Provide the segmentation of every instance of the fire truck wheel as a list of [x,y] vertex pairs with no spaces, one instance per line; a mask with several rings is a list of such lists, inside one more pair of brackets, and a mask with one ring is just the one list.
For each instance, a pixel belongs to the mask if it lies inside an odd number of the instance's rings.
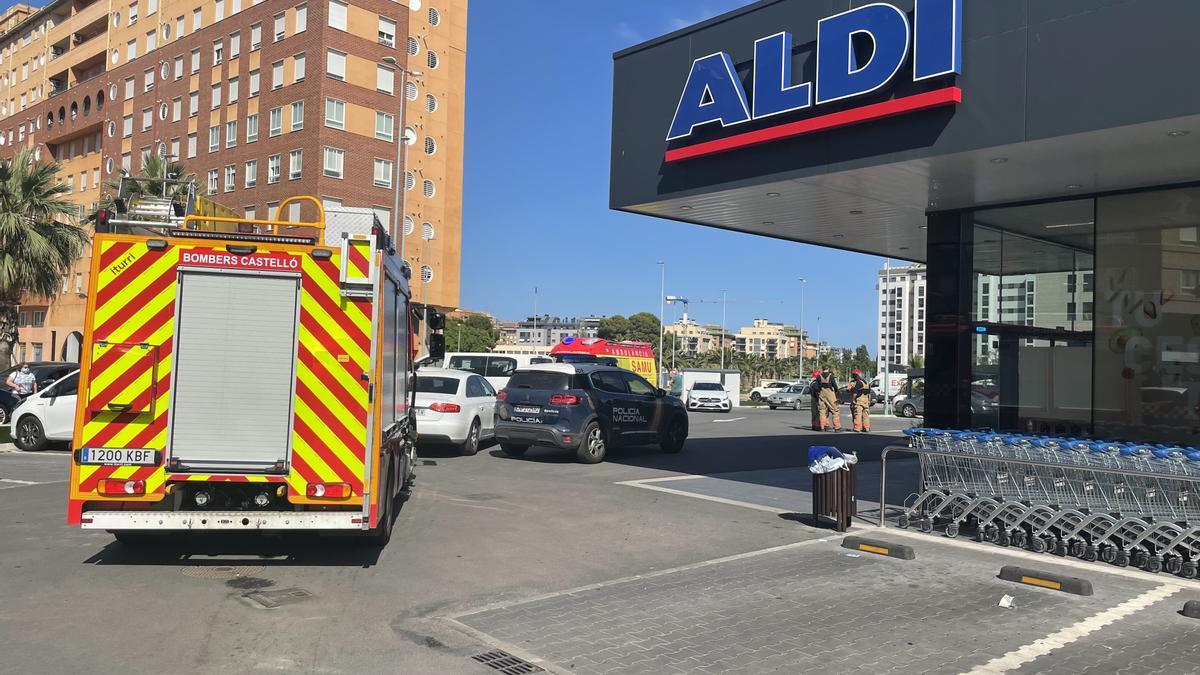
[[480,421],[477,419],[472,422],[466,439],[460,447],[460,454],[464,456],[472,456],[476,455],[479,449],[479,444],[481,428]]
[[389,471],[387,475],[385,487],[381,494],[383,495],[380,504],[378,520],[376,526],[365,537],[370,545],[381,547],[386,546],[390,540],[393,522],[392,507],[394,496],[392,490],[392,479]]
[[507,455],[511,457],[522,457],[530,447],[525,445],[517,445],[505,443],[501,443],[501,450]]
[[16,446],[24,451],[36,452],[44,450],[48,444],[43,427],[39,420],[31,415],[25,415],[18,421],[13,440]]

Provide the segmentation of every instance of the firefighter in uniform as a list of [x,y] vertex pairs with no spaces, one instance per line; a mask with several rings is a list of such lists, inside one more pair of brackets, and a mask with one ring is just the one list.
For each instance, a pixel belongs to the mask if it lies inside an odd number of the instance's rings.
[[820,422],[819,380],[821,370],[817,369],[812,372],[812,378],[809,384],[810,405],[811,415],[811,427],[813,431],[821,431],[822,429]]
[[842,426],[837,398],[838,385],[829,366],[825,366],[819,376],[817,382],[819,391],[820,411],[820,427],[822,431],[828,430],[831,416],[833,432],[841,432]]
[[865,381],[860,370],[854,369],[852,376],[852,380],[848,387],[851,397],[853,427],[855,432],[870,432],[870,412],[873,394],[869,384]]

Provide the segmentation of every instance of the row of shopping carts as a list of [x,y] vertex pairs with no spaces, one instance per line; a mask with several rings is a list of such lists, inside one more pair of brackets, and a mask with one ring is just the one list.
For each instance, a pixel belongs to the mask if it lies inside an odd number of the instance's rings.
[[973,526],[979,538],[993,543],[1126,566],[1133,565],[1154,572],[1164,571],[1196,579],[1200,562],[1200,450],[1188,447],[1013,434],[914,428],[905,431],[921,465],[921,488],[907,503],[898,523],[902,528],[914,524],[927,532],[943,526],[946,536],[957,537],[962,526]]

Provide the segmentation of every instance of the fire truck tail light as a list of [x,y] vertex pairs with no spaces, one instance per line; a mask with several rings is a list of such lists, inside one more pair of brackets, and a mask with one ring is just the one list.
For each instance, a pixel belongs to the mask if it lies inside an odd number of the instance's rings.
[[430,409],[436,412],[445,413],[457,413],[461,411],[461,407],[457,404],[453,403],[440,402],[436,402],[430,405]]
[[145,480],[101,479],[98,484],[98,492],[103,495],[110,496],[145,495]]
[[335,499],[343,499],[351,496],[351,489],[349,483],[311,483],[307,485],[306,493],[308,497],[312,498]]

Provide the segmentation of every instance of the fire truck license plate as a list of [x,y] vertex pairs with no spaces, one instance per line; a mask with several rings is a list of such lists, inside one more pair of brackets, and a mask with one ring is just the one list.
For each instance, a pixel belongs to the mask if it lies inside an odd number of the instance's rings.
[[105,448],[82,448],[80,458],[80,463],[86,465],[125,466],[146,466],[155,465],[155,451],[151,449]]

